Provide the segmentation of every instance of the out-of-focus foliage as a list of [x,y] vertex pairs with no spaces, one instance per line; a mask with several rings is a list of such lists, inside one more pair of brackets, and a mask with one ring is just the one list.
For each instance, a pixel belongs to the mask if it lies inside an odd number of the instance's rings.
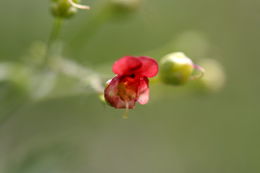
[[[62,34],[63,48],[62,55],[66,58],[75,61],[83,67],[87,66],[100,73],[112,77],[111,66],[116,59],[125,55],[146,55],[159,59],[169,53],[176,51],[182,51],[199,64],[209,64],[204,80],[211,74],[220,81],[213,85],[210,80],[189,83],[186,87],[174,87],[157,84],[151,85],[151,102],[130,112],[130,117],[127,121],[121,118],[123,112],[106,106],[99,101],[97,94],[87,92],[91,89],[84,83],[75,86],[75,79],[66,77],[62,74],[58,74],[59,79],[50,92],[46,90],[56,76],[49,74],[36,73],[38,68],[30,68],[36,71],[26,71],[30,61],[37,65],[38,59],[31,60],[32,54],[27,59],[28,51],[34,41],[47,41],[53,20],[49,7],[50,1],[28,0],[26,1],[0,1],[0,80],[7,74],[13,76],[12,80],[0,82],[0,173],[7,173],[81,173],[85,172],[128,173],[136,172],[145,173],[171,172],[186,173],[239,173],[260,171],[259,160],[260,151],[259,126],[260,117],[259,98],[259,43],[260,37],[259,30],[260,0],[219,1],[207,0],[162,0],[141,0],[139,8],[129,11],[123,15],[111,15],[111,7],[106,4],[111,0],[81,1],[92,6],[90,11],[81,11],[68,21],[65,21]],[[46,89],[38,93],[48,92],[52,97],[39,101],[33,101],[28,93],[37,93],[41,88]],[[217,71],[219,63],[226,74],[225,78]],[[16,64],[16,68],[10,68],[9,63]],[[201,84],[208,90],[201,92]],[[77,92],[68,94],[72,87]],[[40,77],[33,79],[29,74]],[[224,81],[226,86],[219,85]],[[25,86],[29,83],[30,87]]]

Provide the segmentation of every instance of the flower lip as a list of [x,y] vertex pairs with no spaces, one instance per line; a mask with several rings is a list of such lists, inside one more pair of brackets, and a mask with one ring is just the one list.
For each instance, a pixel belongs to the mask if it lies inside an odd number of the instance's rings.
[[154,77],[158,72],[158,66],[157,62],[153,59],[145,56],[139,57],[125,56],[116,61],[113,66],[113,71],[115,74],[122,75],[130,75],[148,77]]
[[138,58],[141,62],[142,63],[142,67],[139,69],[139,73],[143,74],[142,75],[142,76],[149,77],[153,77],[157,75],[159,69],[158,64],[155,60],[149,57],[143,56],[142,57],[138,57]]

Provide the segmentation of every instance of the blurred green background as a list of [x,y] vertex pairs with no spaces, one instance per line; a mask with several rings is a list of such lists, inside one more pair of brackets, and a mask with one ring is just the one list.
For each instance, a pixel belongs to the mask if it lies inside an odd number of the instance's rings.
[[[39,101],[30,101],[22,89],[15,85],[7,82],[0,82],[0,173],[7,173],[157,173],[231,173],[260,172],[260,125],[259,87],[260,61],[259,45],[260,35],[260,0],[254,0],[160,0],[142,0],[141,4],[139,9],[126,16],[116,17],[105,22],[97,18],[107,0],[89,0],[82,3],[89,4],[92,8],[89,12],[81,11],[73,18],[65,22],[61,38],[64,42],[64,48],[63,55],[95,70],[106,73],[112,77],[111,66],[116,59],[125,55],[149,55],[159,59],[167,53],[175,51],[183,51],[190,57],[198,61],[204,58],[211,58],[222,64],[226,75],[226,82],[223,89],[214,93],[203,93],[187,89],[190,87],[151,86],[151,99],[149,105],[139,106],[130,112],[129,119],[125,120],[120,117],[124,111],[105,106],[100,102],[94,92],[89,92]],[[50,32],[53,19],[49,12],[50,1],[35,0],[9,1],[0,2],[0,62],[20,62],[22,57],[26,55],[31,44],[35,41],[47,41]]]

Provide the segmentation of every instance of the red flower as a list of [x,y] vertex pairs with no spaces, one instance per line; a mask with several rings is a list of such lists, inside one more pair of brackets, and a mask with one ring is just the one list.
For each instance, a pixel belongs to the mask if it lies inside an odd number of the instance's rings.
[[116,108],[123,108],[130,109],[134,108],[135,104],[137,101],[141,104],[146,104],[149,99],[149,82],[148,77],[155,77],[158,71],[158,66],[157,62],[153,59],[148,57],[136,57],[126,56],[116,61],[113,66],[113,72],[117,75],[110,81],[105,89],[104,95],[107,102],[112,106]]

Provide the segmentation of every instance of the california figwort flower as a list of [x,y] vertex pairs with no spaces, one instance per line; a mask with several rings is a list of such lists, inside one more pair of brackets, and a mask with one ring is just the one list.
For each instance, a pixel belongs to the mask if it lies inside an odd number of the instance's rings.
[[107,85],[104,92],[104,96],[106,101],[113,107],[120,109],[132,109],[135,107],[135,103],[138,102],[141,104],[146,104],[149,99],[149,82],[148,78],[156,76],[158,72],[158,66],[157,61],[153,59],[148,57],[138,57],[126,56],[116,61],[113,66],[113,71],[116,75],[114,78],[107,82]]

